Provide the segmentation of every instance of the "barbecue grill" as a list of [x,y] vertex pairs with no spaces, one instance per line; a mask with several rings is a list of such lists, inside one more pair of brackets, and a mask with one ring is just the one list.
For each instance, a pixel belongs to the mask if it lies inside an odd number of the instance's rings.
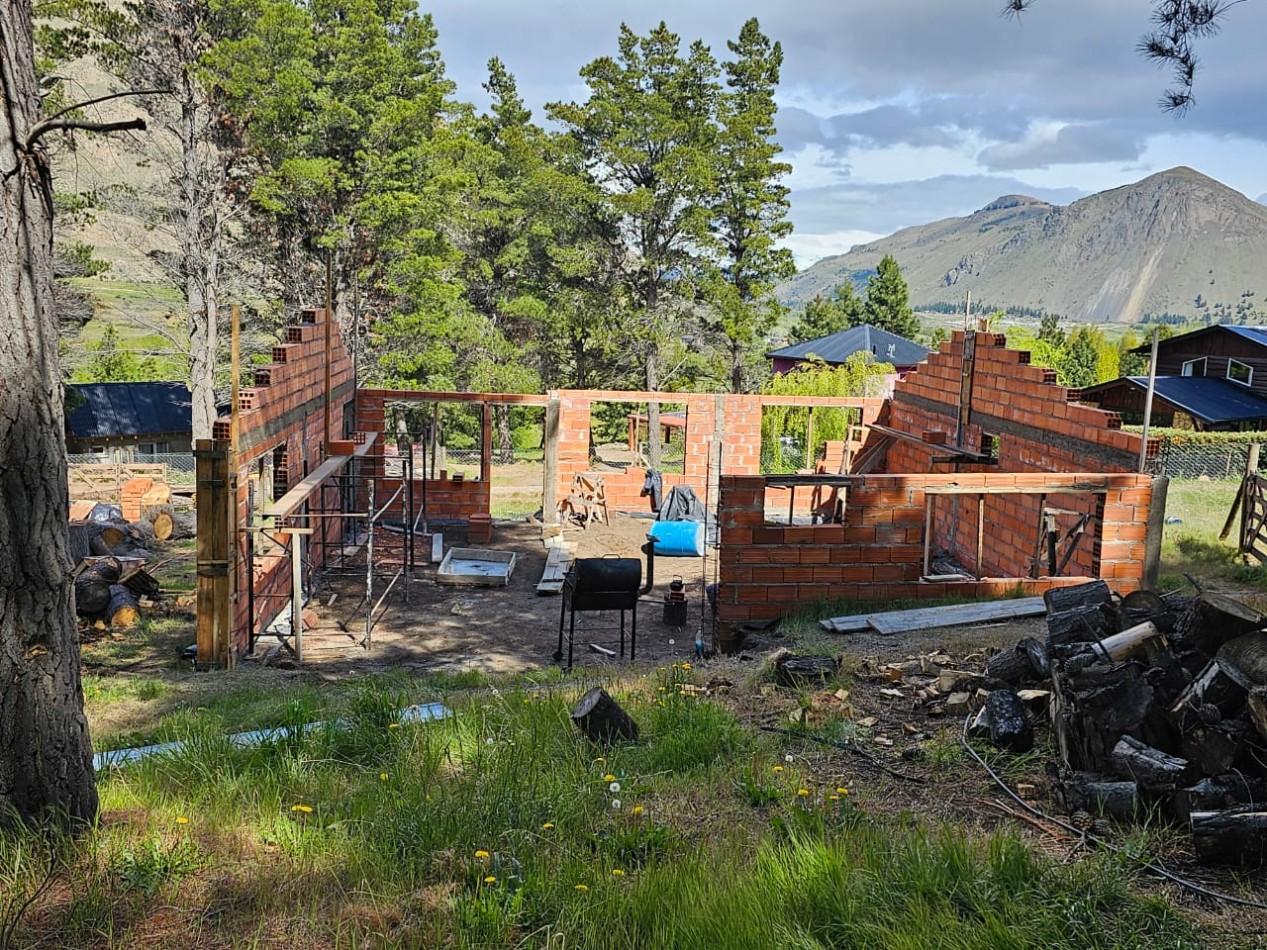
[[558,645],[553,657],[556,662],[562,661],[565,635],[567,642],[567,670],[572,669],[576,612],[620,611],[620,657],[625,655],[625,612],[631,612],[629,659],[634,659],[636,648],[636,616],[639,597],[651,590],[654,582],[654,542],[649,540],[641,549],[647,554],[647,582],[642,585],[642,562],[636,558],[604,557],[575,559],[568,571],[563,582]]

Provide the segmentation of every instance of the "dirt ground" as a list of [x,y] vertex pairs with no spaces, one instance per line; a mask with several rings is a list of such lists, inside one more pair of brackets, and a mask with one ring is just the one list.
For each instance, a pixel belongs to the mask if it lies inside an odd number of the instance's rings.
[[[412,582],[399,581],[374,624],[369,652],[357,646],[364,629],[364,576],[332,577],[317,593],[318,627],[305,639],[305,664],[324,670],[366,670],[402,667],[417,671],[478,669],[491,673],[516,672],[552,664],[559,641],[562,596],[537,594],[547,555],[538,522],[496,521],[492,541],[479,547],[516,554],[516,562],[508,587],[454,587],[435,583],[437,565],[419,564]],[[635,646],[632,613],[626,615],[626,654],[632,649],[639,664],[668,662],[694,657],[694,637],[701,627],[708,642],[711,624],[702,627],[705,571],[711,581],[717,567],[712,550],[706,558],[658,558],[654,566],[654,587],[639,600]],[[646,560],[641,550],[652,521],[613,512],[609,524],[565,528],[564,539],[578,543],[578,557],[632,557],[641,559],[646,583]],[[607,667],[623,661],[590,650],[591,643],[620,652],[620,615],[617,610],[577,614],[573,659],[574,667]],[[673,628],[663,622],[665,596],[674,577],[682,577],[688,594],[687,624]],[[465,527],[444,527],[445,548],[466,546]],[[332,606],[324,606],[333,592],[338,594]],[[375,582],[385,588],[386,576]],[[416,547],[421,562],[423,543]]]

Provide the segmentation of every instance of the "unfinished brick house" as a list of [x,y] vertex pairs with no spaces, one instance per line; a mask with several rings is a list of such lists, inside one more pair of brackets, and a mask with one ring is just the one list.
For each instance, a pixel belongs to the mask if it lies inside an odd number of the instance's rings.
[[[1028,354],[1008,349],[1001,334],[959,332],[900,382],[890,400],[612,391],[555,391],[545,394],[472,394],[356,389],[350,358],[322,310],[309,310],[239,398],[236,415],[218,421],[214,439],[199,444],[199,659],[230,665],[267,625],[287,621],[298,635],[300,610],[311,574],[336,567],[354,549],[394,543],[379,531],[380,520],[408,527],[422,516],[460,521],[476,542],[489,537],[494,411],[535,406],[544,416],[543,515],[553,521],[575,478],[593,467],[595,412],[626,423],[652,402],[672,405],[682,433],[677,471],[664,473],[664,485],[689,484],[720,524],[716,642],[726,650],[745,624],[772,619],[804,603],[1030,592],[1101,576],[1124,592],[1146,583],[1155,572],[1166,481],[1140,474],[1141,437],[1122,432],[1116,415],[1079,404],[1079,393],[1056,385],[1053,372],[1028,365]],[[470,478],[456,478],[423,461],[421,471],[397,458],[391,420],[400,407],[463,405],[478,417],[480,465]],[[850,439],[830,444],[827,457],[799,474],[762,476],[762,412],[776,405],[853,410]],[[645,459],[602,473],[612,509],[644,508]],[[394,577],[413,571],[411,558],[401,555]]]

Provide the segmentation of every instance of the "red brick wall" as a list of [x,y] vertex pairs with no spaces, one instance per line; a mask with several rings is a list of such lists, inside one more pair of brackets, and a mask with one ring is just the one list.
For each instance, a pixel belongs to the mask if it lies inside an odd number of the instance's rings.
[[[820,602],[956,596],[999,596],[1020,590],[1030,594],[1096,577],[1108,579],[1116,591],[1128,592],[1139,587],[1143,578],[1144,538],[1151,496],[1151,478],[1135,474],[1079,474],[1023,475],[982,473],[972,474],[852,476],[847,482],[844,524],[769,525],[765,518],[767,484],[765,478],[728,476],[721,478],[721,534],[718,621],[718,640],[727,642],[738,624],[781,617],[798,605]],[[972,488],[1050,487],[1052,497],[1081,498],[1089,496],[1060,496],[1060,490],[1084,485],[1098,489],[1091,503],[1102,514],[1085,541],[1091,563],[1071,562],[1068,577],[1025,579],[1038,525],[988,525],[987,546],[1000,564],[1012,559],[1008,573],[965,582],[921,582],[925,501],[930,488],[953,486]],[[955,496],[940,495],[934,505],[945,506]]]
[[[302,312],[299,322],[284,329],[283,343],[272,348],[273,363],[254,369],[254,386],[239,390],[238,525],[244,528],[249,522],[248,500],[249,477],[261,463],[271,470],[273,450],[284,446],[286,457],[285,480],[293,486],[325,459],[325,310],[311,309]],[[234,608],[235,645],[239,653],[246,649],[252,627],[258,630],[272,622],[288,601],[291,582],[290,557],[284,552],[260,553],[255,560],[255,618],[248,612],[246,534],[240,530],[237,539],[239,555]],[[354,400],[353,364],[336,322],[331,330],[331,439],[343,439],[345,406]],[[318,534],[305,539],[305,547],[312,543],[313,568],[321,567],[322,537],[333,543],[337,526],[336,519],[315,519]],[[338,508],[338,492],[332,485],[312,495],[309,511],[334,510]],[[232,416],[221,416],[213,426],[213,439],[227,442],[231,436]]]

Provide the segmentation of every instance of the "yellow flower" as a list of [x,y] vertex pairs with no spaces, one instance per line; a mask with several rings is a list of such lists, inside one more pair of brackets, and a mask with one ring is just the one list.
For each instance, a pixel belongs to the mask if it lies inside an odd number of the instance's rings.
[[555,827],[554,823],[550,822],[545,822],[542,826],[542,830],[550,830]]
[[661,686],[657,688],[659,692],[666,692],[666,688],[667,687]]
[[635,818],[641,816],[644,812],[643,806],[639,805],[635,805],[632,809],[632,814]]
[[849,794],[849,790],[845,787],[841,786],[836,789],[836,794],[843,796]]
[[385,771],[379,775],[380,780],[385,782],[388,781],[389,775]]
[[599,757],[594,761],[598,764],[605,764],[606,760],[605,757]]
[[185,816],[181,815],[175,819],[177,824],[185,825],[189,823],[189,818]]
[[589,889],[587,885],[583,884],[574,884],[574,890],[580,892],[587,892]]
[[305,804],[297,804],[291,807],[291,811],[299,813],[308,814],[313,811],[312,807]]
[[622,869],[616,868],[611,870],[612,875],[617,877],[624,876],[625,872]]
[[840,796],[834,794],[829,796],[829,801],[835,802],[840,800]]
[[806,788],[798,788],[797,795],[803,798],[808,797],[810,793]]
[[688,671],[692,669],[692,665],[688,662],[683,662],[681,666],[683,670],[688,670]]
[[479,860],[484,860],[490,858],[490,854],[488,851],[480,849],[482,850],[476,850],[474,853],[475,858]]
[[615,776],[609,773],[604,775],[603,781],[607,783],[613,782],[615,780]]
[[494,875],[489,875],[484,877],[484,883],[489,884],[495,883],[497,879]]
[[399,723],[389,723],[388,728],[392,730],[399,729],[400,727]]
[[784,767],[781,765],[773,765],[772,770],[776,773],[780,773],[784,771]]

